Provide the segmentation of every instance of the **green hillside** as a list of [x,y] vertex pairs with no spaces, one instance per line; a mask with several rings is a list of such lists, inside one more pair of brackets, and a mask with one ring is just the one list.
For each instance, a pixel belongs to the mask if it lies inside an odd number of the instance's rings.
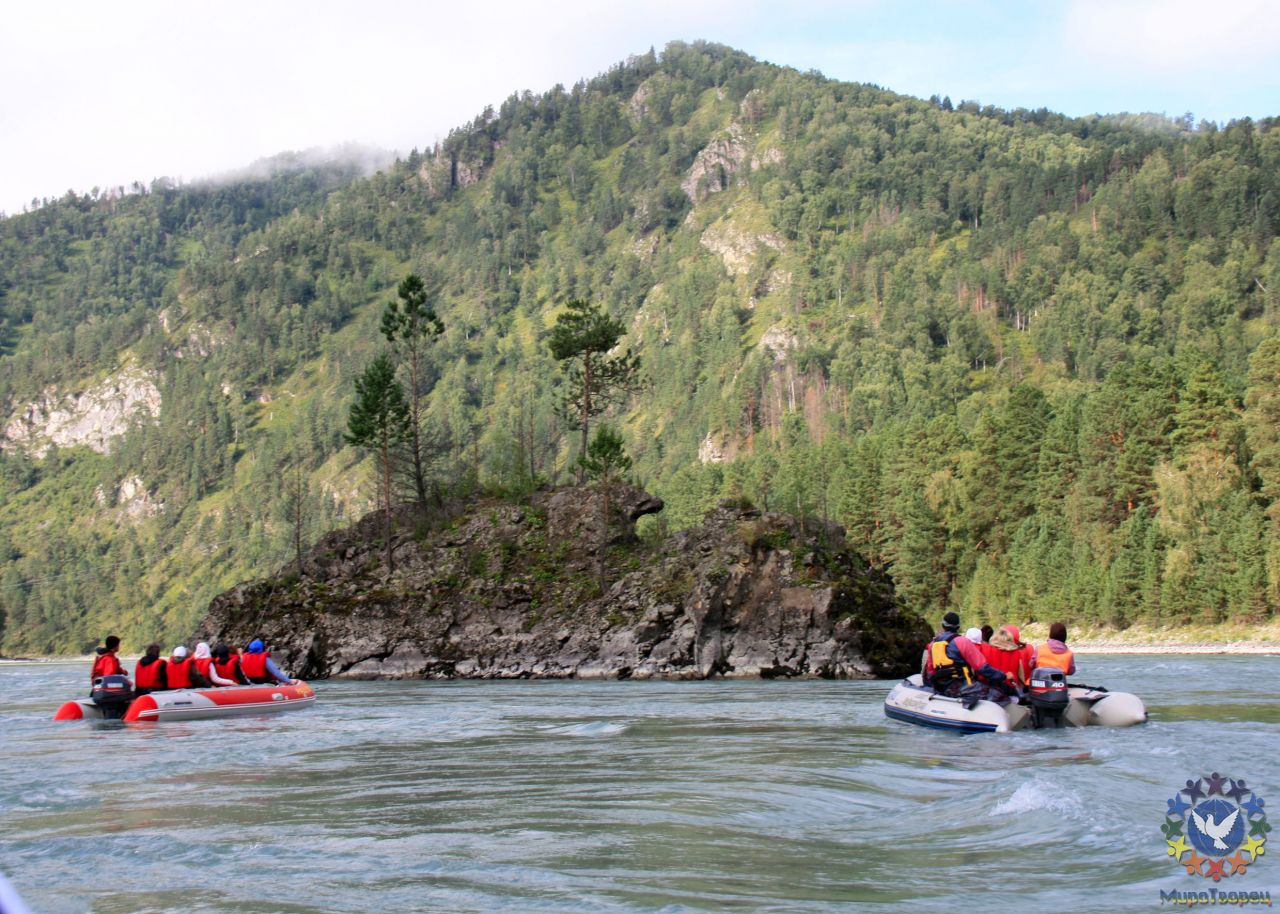
[[[686,526],[725,496],[840,521],[859,550],[894,576],[901,599],[929,615],[950,604],[982,618],[1176,624],[1270,619],[1280,599],[1280,120],[1196,125],[1149,116],[1082,117],[914,99],[765,64],[722,46],[672,44],[571,88],[514,95],[441,142],[370,177],[281,157],[269,179],[67,196],[0,222],[0,403],[6,438],[0,464],[0,603],[4,652],[80,652],[114,629],[131,645],[188,633],[215,592],[288,561],[299,516],[307,541],[357,518],[374,504],[368,465],[342,440],[355,377],[383,347],[378,318],[407,272],[426,276],[446,332],[431,346],[428,415],[443,489],[516,493],[569,475],[577,440],[554,416],[560,373],[544,342],[560,306],[573,297],[600,303],[627,326],[647,383],[617,415],[640,483],[668,502],[659,524]],[[75,439],[96,422],[114,432],[92,447]]]

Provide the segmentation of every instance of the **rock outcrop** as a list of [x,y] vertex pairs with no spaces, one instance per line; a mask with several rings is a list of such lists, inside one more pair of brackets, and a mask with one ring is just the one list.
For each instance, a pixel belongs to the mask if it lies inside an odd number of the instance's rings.
[[536,494],[527,505],[483,499],[436,531],[415,537],[407,531],[393,539],[394,573],[388,573],[377,514],[321,540],[298,569],[291,566],[276,578],[238,586],[214,599],[197,635],[201,640],[239,642],[261,635],[295,676],[361,678],[672,678],[808,676],[869,677],[901,675],[916,664],[929,631],[923,620],[896,607],[890,583],[845,548],[840,530],[727,503],[709,514],[702,526],[674,534],[658,544],[639,543],[633,532],[636,518],[661,510],[662,502],[637,489],[616,485],[607,494],[611,518],[606,536],[603,493],[582,487]]
[[706,199],[709,195],[725,190],[747,159],[749,148],[748,135],[735,124],[724,136],[712,140],[698,152],[681,185],[685,193],[694,204]]
[[122,436],[135,422],[151,420],[159,416],[162,402],[154,373],[131,365],[79,394],[62,396],[56,388],[49,387],[39,399],[23,406],[7,421],[0,432],[0,449],[20,447],[36,458],[42,458],[51,446],[64,447],[84,445],[100,453],[109,453],[114,440]]

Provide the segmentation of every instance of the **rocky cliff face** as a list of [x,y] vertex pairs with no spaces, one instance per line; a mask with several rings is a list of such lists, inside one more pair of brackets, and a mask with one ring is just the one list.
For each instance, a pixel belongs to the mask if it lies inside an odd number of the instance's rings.
[[20,407],[0,429],[0,450],[16,447],[25,448],[35,459],[43,458],[51,446],[66,447],[84,445],[100,453],[109,453],[114,441],[125,433],[134,422],[154,419],[161,411],[161,397],[155,374],[130,365],[80,394],[64,395],[52,386],[37,400]]
[[726,504],[710,514],[702,526],[675,534],[657,545],[641,544],[634,536],[635,519],[661,509],[661,502],[636,489],[619,486],[609,491],[610,535],[604,551],[603,494],[594,488],[537,493],[527,505],[481,500],[438,531],[418,537],[403,532],[394,541],[395,572],[386,570],[378,516],[324,538],[292,573],[234,588],[215,599],[199,631],[200,639],[241,643],[261,635],[292,674],[305,677],[672,678],[810,676],[859,678],[902,675],[918,663],[920,647],[931,634],[923,620],[896,607],[889,582],[845,549],[838,529],[806,530],[794,518]]

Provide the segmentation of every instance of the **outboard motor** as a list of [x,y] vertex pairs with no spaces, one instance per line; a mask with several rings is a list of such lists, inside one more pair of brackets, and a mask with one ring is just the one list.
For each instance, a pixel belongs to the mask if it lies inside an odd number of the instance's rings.
[[1046,668],[1041,667],[1034,669],[1030,677],[1027,695],[1031,710],[1032,726],[1037,729],[1051,726],[1056,728],[1063,726],[1063,716],[1067,709],[1070,700],[1066,675],[1062,670],[1050,667]]
[[127,676],[116,674],[95,678],[91,695],[95,704],[102,709],[104,719],[113,720],[123,719],[128,708],[135,696],[132,685]]

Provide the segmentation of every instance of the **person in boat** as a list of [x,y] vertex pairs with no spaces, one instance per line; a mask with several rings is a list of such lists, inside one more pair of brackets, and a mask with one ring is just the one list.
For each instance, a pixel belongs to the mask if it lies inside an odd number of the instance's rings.
[[251,684],[270,684],[274,683],[291,684],[295,681],[286,675],[274,664],[261,639],[255,639],[247,646],[246,653],[240,657],[240,669]]
[[160,657],[160,645],[152,643],[148,647],[136,666],[134,675],[135,695],[140,696],[145,695],[151,692],[164,690],[168,688],[166,661]]
[[988,624],[984,624],[981,628],[981,639],[983,643],[989,643],[994,633],[994,630],[992,626]]
[[1005,674],[1005,681],[999,685],[1010,695],[1018,695],[1029,684],[1031,672],[1035,667],[1035,652],[1033,648],[1020,641],[1020,631],[1017,626],[1009,624],[1002,627],[991,636],[990,642],[979,645],[980,651],[988,663]]
[[213,660],[212,669],[217,676],[233,685],[245,685],[249,684],[240,667],[238,651],[234,651],[225,644],[219,644],[213,651]]
[[977,647],[968,637],[959,634],[960,618],[954,611],[949,611],[942,617],[942,629],[930,643],[925,653],[922,672],[923,681],[939,693],[964,698],[968,708],[980,700],[1008,701],[1007,695],[1000,685],[1005,679],[1004,673],[989,664]]
[[213,687],[233,686],[240,684],[235,679],[227,678],[219,674],[215,667],[213,655],[207,642],[199,642],[196,647],[192,661],[198,674]]
[[174,649],[166,665],[166,670],[169,689],[175,689],[207,687],[209,683],[207,679],[200,674],[185,645],[178,645]]
[[1050,627],[1048,640],[1035,648],[1035,665],[1041,667],[1051,667],[1059,669],[1068,676],[1076,674],[1076,666],[1073,653],[1067,645],[1067,630],[1065,624],[1061,622],[1053,622]]
[[110,675],[128,675],[120,662],[117,655],[119,648],[120,640],[117,636],[111,635],[106,638],[103,647],[96,648],[96,655],[91,671],[91,682],[100,677]]

